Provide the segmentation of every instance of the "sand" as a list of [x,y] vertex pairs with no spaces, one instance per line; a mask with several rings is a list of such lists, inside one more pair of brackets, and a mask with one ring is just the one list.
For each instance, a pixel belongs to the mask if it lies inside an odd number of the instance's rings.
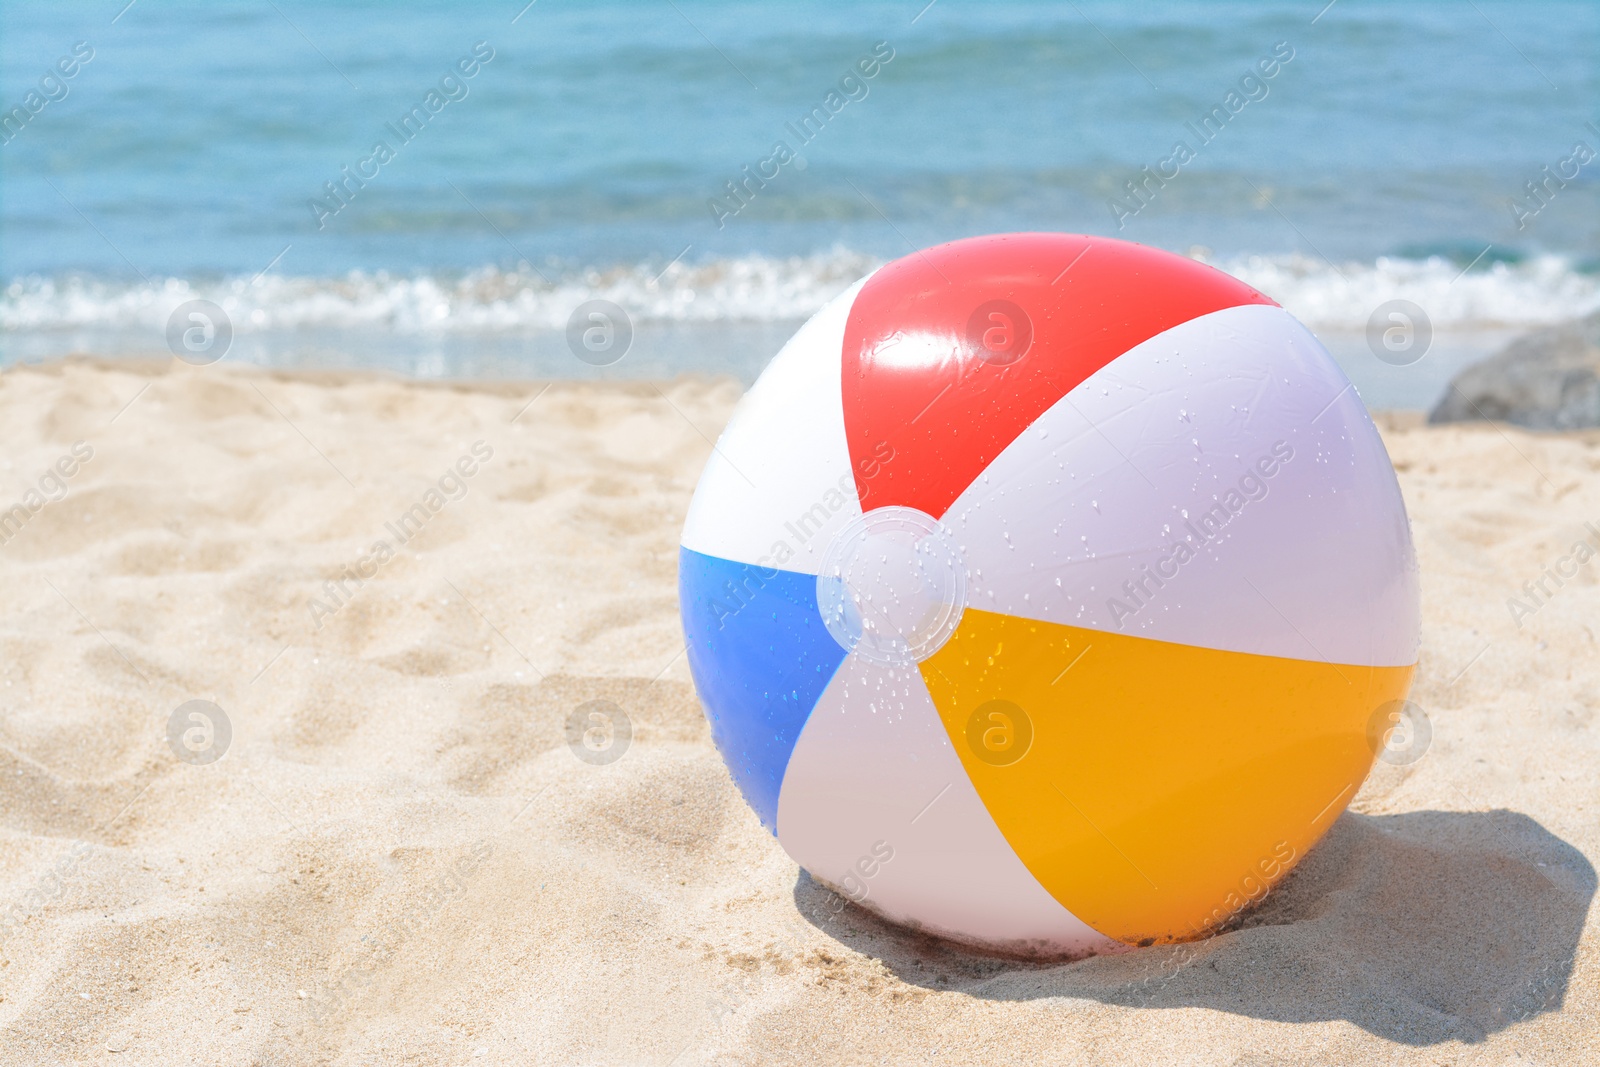
[[[712,745],[688,678],[676,608],[676,541],[697,474],[740,392],[734,382],[445,386],[361,376],[294,377],[238,367],[70,362],[0,375],[1,503],[39,501],[0,558],[0,1064],[527,1064],[608,1063],[1600,1064],[1600,944],[1590,912],[1600,851],[1600,559],[1588,564],[1532,614],[1516,619],[1506,603],[1600,518],[1600,435],[1541,436],[1487,425],[1424,428],[1414,417],[1382,420],[1411,513],[1423,572],[1424,638],[1416,700],[1430,716],[1431,747],[1412,765],[1381,766],[1326,840],[1261,907],[1213,940],[1072,963],[1023,963],[971,954],[900,932],[833,898],[797,870],[740,800]],[[632,736],[589,763],[568,746],[568,716],[597,699],[625,710]],[[203,764],[204,730],[173,749],[168,718],[192,699],[219,706],[232,733],[221,759]],[[402,542],[390,528],[420,502],[428,519]]]

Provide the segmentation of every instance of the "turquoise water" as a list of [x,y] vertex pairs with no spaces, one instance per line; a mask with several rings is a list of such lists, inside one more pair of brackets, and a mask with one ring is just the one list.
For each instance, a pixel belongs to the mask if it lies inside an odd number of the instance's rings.
[[[242,355],[265,362],[389,362],[412,373],[512,373],[540,368],[549,337],[579,301],[597,293],[619,301],[641,323],[720,323],[717,343],[658,348],[653,369],[747,369],[725,348],[776,335],[873,264],[958,235],[1031,228],[1111,234],[1205,257],[1261,286],[1321,330],[1359,331],[1372,307],[1395,294],[1418,300],[1443,331],[1525,327],[1600,306],[1600,159],[1532,201],[1524,190],[1584,143],[1600,151],[1600,6],[1590,2],[1144,4],[971,2],[762,5],[658,0],[484,4],[141,2],[8,4],[0,12],[0,101],[7,110],[45,100],[0,146],[0,339],[7,360],[40,358],[73,345],[118,350],[155,346],[175,293],[231,300]],[[71,77],[39,83],[81,41],[94,53]]]

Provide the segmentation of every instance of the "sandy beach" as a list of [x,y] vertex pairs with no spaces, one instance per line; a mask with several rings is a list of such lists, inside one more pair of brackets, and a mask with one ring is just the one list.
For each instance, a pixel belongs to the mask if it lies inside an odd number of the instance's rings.
[[[1415,1064],[1600,1064],[1600,941],[1591,912],[1600,853],[1600,557],[1572,564],[1574,542],[1600,542],[1600,432],[1540,435],[1487,424],[1430,428],[1406,413],[1379,419],[1410,510],[1422,570],[1424,630],[1415,701],[1427,712],[1432,741],[1414,763],[1380,763],[1349,811],[1283,887],[1210,941],[1069,963],[1022,963],[963,951],[888,927],[811,882],[756,822],[718,758],[689,680],[677,610],[677,539],[700,470],[741,391],[731,379],[617,384],[422,384],[368,374],[291,375],[242,367],[73,360],[0,375],[0,782],[0,1064]],[[215,704],[214,763],[181,756],[169,723],[187,701]],[[573,740],[594,700],[622,708],[603,759]],[[1577,571],[1536,598],[1523,589],[1564,559]]]

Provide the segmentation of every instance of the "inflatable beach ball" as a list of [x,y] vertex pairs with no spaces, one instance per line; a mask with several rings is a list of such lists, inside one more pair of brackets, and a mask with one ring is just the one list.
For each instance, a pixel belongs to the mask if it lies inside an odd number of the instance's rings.
[[1356,793],[1376,758],[1369,725],[1406,696],[1419,649],[1418,580],[1407,517],[1388,455],[1352,386],[1314,337],[1273,301],[1226,274],[1176,255],[1096,236],[1017,234],[956,241],[889,263],[827,305],[782,349],[742,401],[707,464],[685,522],[680,559],[681,609],[692,673],[718,748],[744,797],[786,852],[815,879],[891,921],[978,946],[1020,954],[1078,954],[1201,936],[1268,891],[1328,829]]

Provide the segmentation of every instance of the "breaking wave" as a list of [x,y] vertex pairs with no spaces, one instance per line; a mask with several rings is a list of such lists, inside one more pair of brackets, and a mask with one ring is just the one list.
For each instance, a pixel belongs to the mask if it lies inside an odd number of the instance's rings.
[[[488,267],[458,274],[354,272],[338,277],[240,276],[203,279],[168,278],[130,284],[80,275],[13,278],[0,296],[0,332],[64,331],[160,332],[172,310],[188,299],[207,298],[227,309],[237,329],[255,331],[356,328],[398,334],[513,333],[562,329],[576,305],[595,298],[612,300],[641,322],[777,321],[805,318],[882,261],[842,247],[812,255],[783,258],[758,255],[665,265],[654,262],[542,272],[525,264],[515,269]],[[1240,278],[1273,298],[1313,328],[1361,330],[1375,307],[1393,298],[1409,299],[1424,308],[1437,328],[1528,327],[1569,319],[1600,308],[1600,278],[1555,255],[1465,269],[1449,258],[1388,258],[1335,265],[1299,255],[1255,255],[1212,260],[1199,250],[1197,257]]]

